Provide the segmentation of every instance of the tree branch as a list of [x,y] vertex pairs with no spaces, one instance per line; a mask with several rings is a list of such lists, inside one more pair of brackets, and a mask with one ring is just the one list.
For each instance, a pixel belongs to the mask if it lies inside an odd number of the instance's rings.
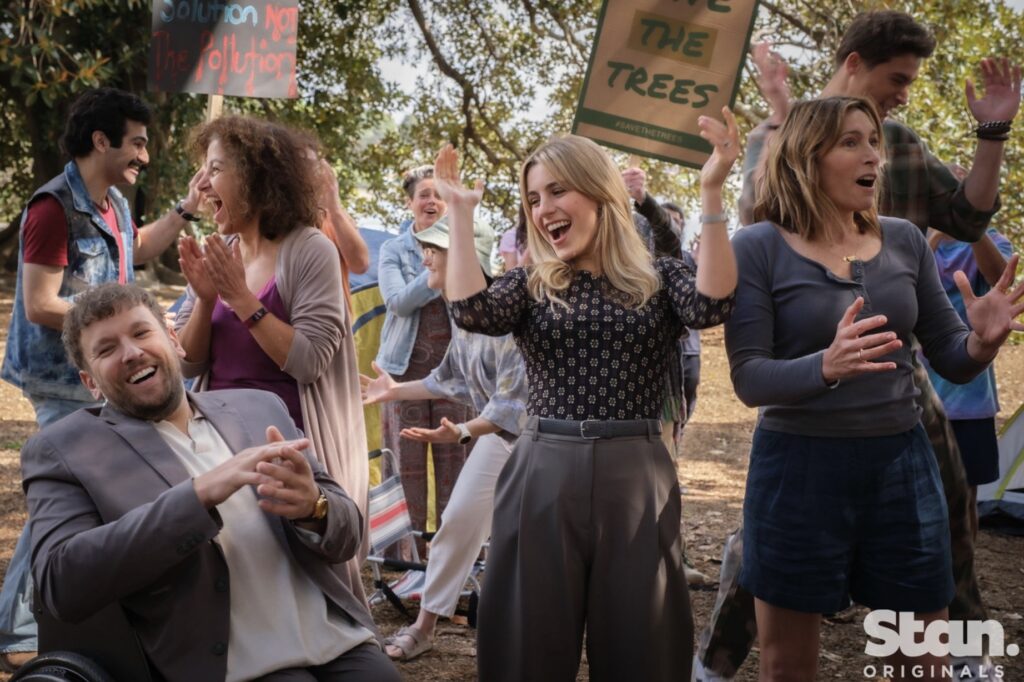
[[435,63],[443,74],[455,81],[463,92],[461,108],[465,122],[463,133],[464,138],[473,140],[484,153],[492,164],[501,166],[502,160],[482,138],[477,130],[473,121],[472,110],[472,103],[478,102],[473,85],[466,76],[454,68],[443,55],[432,33],[429,28],[419,0],[407,0],[410,9],[425,41],[428,49]]
[[760,4],[774,14],[783,19],[790,24],[807,35],[813,38],[815,34],[814,30],[798,18],[792,14],[783,10],[773,3],[766,0],[761,0]]

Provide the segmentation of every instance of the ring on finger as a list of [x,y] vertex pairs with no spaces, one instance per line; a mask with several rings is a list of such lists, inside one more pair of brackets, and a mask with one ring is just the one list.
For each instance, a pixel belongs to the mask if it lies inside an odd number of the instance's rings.
[[861,362],[865,361],[864,360],[863,355],[863,349],[858,349],[858,357]]

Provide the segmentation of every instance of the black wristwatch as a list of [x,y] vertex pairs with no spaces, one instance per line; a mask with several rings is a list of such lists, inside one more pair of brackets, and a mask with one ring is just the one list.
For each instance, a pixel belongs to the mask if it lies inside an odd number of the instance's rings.
[[183,201],[178,201],[174,208],[174,209],[179,216],[186,220],[190,222],[199,222],[201,218],[190,213],[185,210],[183,205]]
[[462,423],[456,425],[456,427],[459,431],[460,435],[458,439],[458,444],[463,445],[468,444],[472,439],[472,435],[469,430],[466,424]]

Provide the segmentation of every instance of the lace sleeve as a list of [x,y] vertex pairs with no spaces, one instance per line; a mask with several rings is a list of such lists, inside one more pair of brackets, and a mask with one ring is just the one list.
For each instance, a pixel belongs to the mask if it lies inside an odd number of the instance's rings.
[[497,336],[515,332],[523,320],[531,300],[527,290],[527,276],[525,268],[518,267],[496,280],[489,288],[479,292],[468,299],[450,302],[451,311],[456,324],[461,328],[471,332]]
[[701,329],[715,326],[724,322],[729,318],[735,303],[735,292],[722,299],[709,298],[696,290],[696,269],[687,263],[675,258],[659,258],[656,262],[656,266],[662,278],[663,286],[675,313],[687,328]]

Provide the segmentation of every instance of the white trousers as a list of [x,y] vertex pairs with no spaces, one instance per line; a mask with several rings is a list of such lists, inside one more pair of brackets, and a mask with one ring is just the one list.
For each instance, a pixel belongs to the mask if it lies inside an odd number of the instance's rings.
[[496,481],[511,453],[512,445],[494,433],[479,437],[458,477],[442,517],[440,528],[431,542],[421,607],[439,616],[450,617],[454,612],[472,566],[490,533],[493,511]]

